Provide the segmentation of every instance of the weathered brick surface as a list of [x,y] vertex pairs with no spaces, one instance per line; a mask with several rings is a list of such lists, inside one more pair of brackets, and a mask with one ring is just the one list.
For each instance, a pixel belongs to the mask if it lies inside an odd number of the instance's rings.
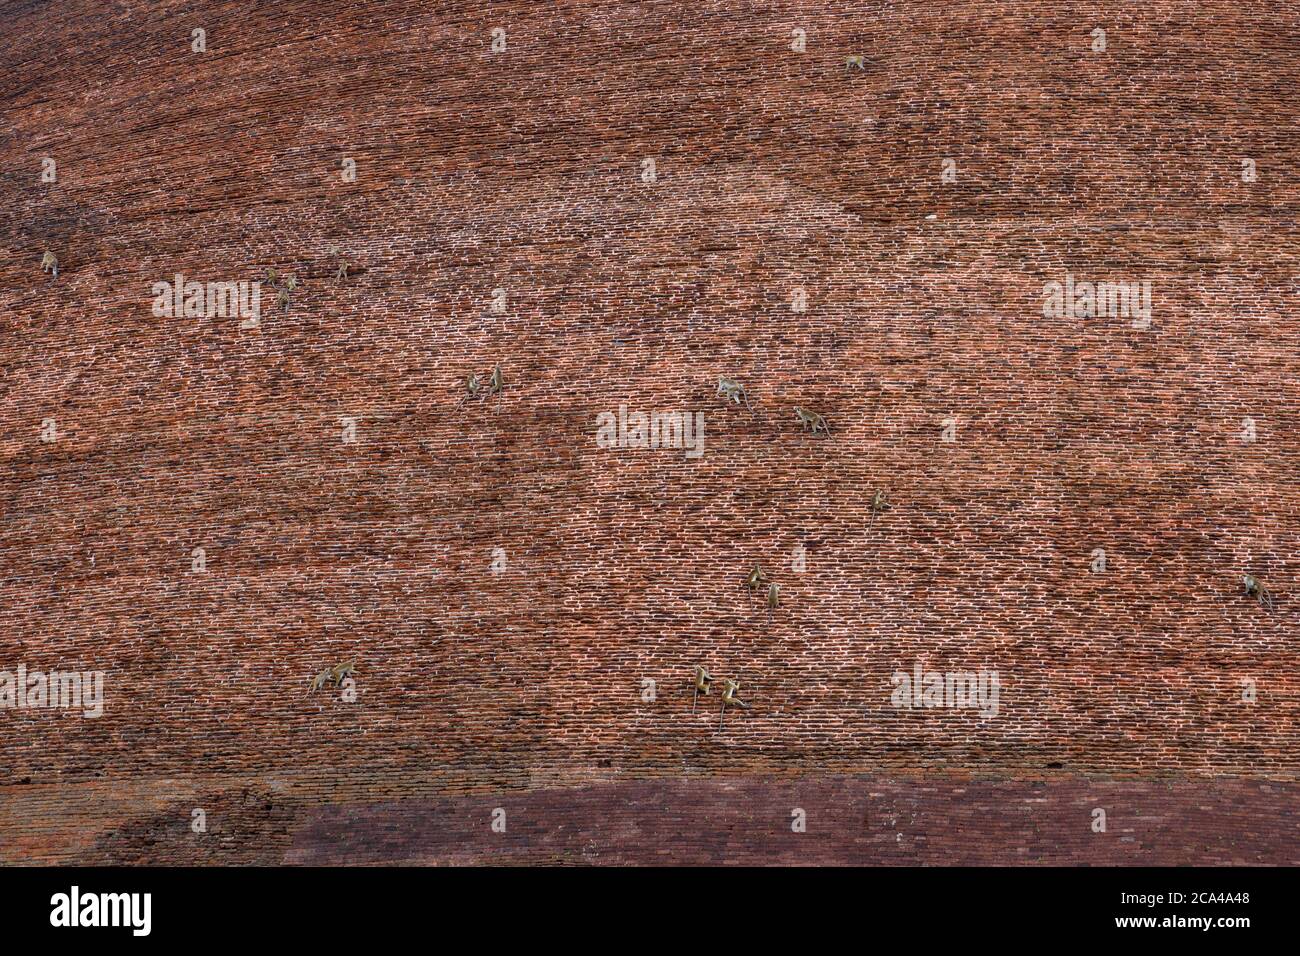
[[[576,789],[544,790],[504,799],[505,833],[493,833],[487,824],[491,816],[481,800],[454,799],[355,807],[336,806],[315,814],[294,835],[287,863],[454,864],[484,859],[513,863],[690,864],[1013,865],[1028,862],[1062,865],[1085,860],[1095,865],[1295,864],[1300,857],[1300,834],[1293,813],[1298,794],[1296,786],[1244,781],[1157,783],[1138,781],[992,781],[933,774],[920,779],[823,777],[778,781],[732,778],[722,781],[684,780],[626,783]],[[1094,833],[1087,824],[1095,808],[1108,809],[1106,833]],[[802,810],[806,830],[793,831],[794,811]]]
[[[103,669],[109,702],[100,720],[54,711],[0,710],[0,861],[335,861],[328,828],[406,823],[421,840],[380,844],[376,859],[575,859],[581,832],[605,861],[657,860],[653,836],[695,828],[679,861],[801,859],[787,843],[790,799],[807,799],[830,828],[807,834],[821,861],[1296,862],[1294,803],[1300,713],[1295,616],[1300,535],[1295,92],[1300,84],[1296,4],[792,4],[345,4],[4,4],[0,45],[0,508],[0,667]],[[260,331],[228,318],[154,318],[150,286],[179,272],[207,282],[260,278],[270,266],[304,281],[283,314],[268,291]],[[998,668],[1000,715],[890,707],[890,673],[921,659],[935,669]],[[1119,318],[1043,319],[1040,290],[1066,275],[1152,281],[1155,317],[1146,332]],[[619,407],[706,412],[705,455],[597,448],[595,418]],[[716,732],[715,703],[690,716],[688,676],[695,662],[740,679],[753,708]],[[864,790],[886,793],[920,824],[889,845],[887,828],[856,830]],[[510,799],[537,812],[505,852],[466,822]],[[355,654],[359,701],[303,693],[312,673]],[[502,400],[457,408],[460,378],[501,364],[508,384]],[[770,620],[740,583],[755,560],[782,583],[785,605]],[[1087,839],[1092,792],[1112,796],[1134,833]],[[1241,571],[1257,570],[1279,595],[1272,615],[1238,596]],[[755,413],[724,407],[712,394],[720,374],[746,383]],[[827,414],[829,441],[799,434],[793,405]],[[190,807],[215,806],[208,844],[187,831]],[[895,507],[871,523],[868,498],[883,486]],[[346,283],[333,279],[332,245],[356,266]],[[340,417],[359,418],[358,444],[340,442]],[[38,271],[45,248],[60,256],[57,282]],[[41,157],[58,160],[58,183],[39,182]],[[192,548],[207,549],[207,574],[189,574]],[[207,30],[208,53],[189,52],[192,28]],[[1088,48],[1095,25],[1109,30],[1105,54]],[[489,51],[492,27],[507,29],[507,52]],[[940,183],[942,158],[957,160],[958,182]],[[808,31],[807,53],[787,48],[794,27]],[[943,815],[980,822],[940,835]],[[808,290],[808,312],[790,311],[793,288]],[[946,416],[957,418],[957,442],[938,440]],[[1259,181],[1241,182],[1241,159],[1257,161]],[[868,69],[846,73],[844,55],[862,52]],[[357,182],[340,179],[342,157],[357,159]],[[45,418],[57,420],[59,441],[38,440]],[[1109,570],[1088,573],[1099,546]],[[659,794],[673,815],[647,814]]]

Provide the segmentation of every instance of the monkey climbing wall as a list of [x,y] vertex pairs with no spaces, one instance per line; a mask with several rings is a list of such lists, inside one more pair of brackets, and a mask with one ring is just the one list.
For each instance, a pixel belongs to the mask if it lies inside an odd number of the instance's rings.
[[[1296,4],[854,3],[458,3],[96,4],[0,4],[0,359],[0,581],[0,833],[4,863],[546,862],[1297,863],[1297,553],[1300,542],[1295,91],[1300,84]],[[102,712],[51,705],[28,692],[53,672],[102,675]],[[1243,592],[1246,573],[1270,590],[1273,609]],[[697,665],[714,679],[692,709]],[[748,710],[719,703],[728,679]]]

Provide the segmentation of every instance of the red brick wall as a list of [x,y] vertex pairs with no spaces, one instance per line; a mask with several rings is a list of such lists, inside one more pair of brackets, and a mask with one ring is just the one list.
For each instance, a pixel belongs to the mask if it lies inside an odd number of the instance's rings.
[[[821,862],[1293,862],[1300,860],[1293,820],[1300,691],[1296,676],[1297,430],[1297,5],[962,3],[942,4],[369,4],[7,5],[0,49],[0,352],[1,668],[104,670],[107,702],[99,720],[57,711],[1,710],[0,861],[338,862],[367,855],[321,835],[342,821],[383,828],[393,812],[426,834],[514,803],[536,811],[506,850],[465,822],[462,838],[386,843],[377,859],[655,861],[648,834],[697,833],[675,861],[796,859],[786,847],[790,800],[810,802],[809,842]],[[302,281],[283,313],[266,289],[261,329],[242,331],[236,318],[155,318],[151,286],[180,272],[202,281],[258,280],[270,267]],[[934,670],[997,668],[1002,683],[999,716],[891,707],[891,674],[920,660]],[[1069,272],[1084,280],[1150,280],[1155,313],[1147,331],[1121,318],[1044,319],[1041,289]],[[598,448],[596,416],[619,408],[704,411],[705,454]],[[689,674],[696,663],[740,680],[751,709],[716,731],[716,696],[691,716]],[[314,672],[355,655],[358,701],[305,693]],[[504,396],[457,409],[460,379],[502,366]],[[772,620],[741,583],[756,560],[784,589]],[[917,825],[856,830],[879,791]],[[1273,614],[1238,596],[1242,571],[1256,570],[1278,596]],[[721,374],[746,384],[754,412],[725,406],[713,394]],[[801,435],[794,405],[826,414],[830,439]],[[1093,792],[1115,799],[1107,835],[1089,831]],[[560,832],[550,822],[587,811],[604,822]],[[868,500],[881,487],[894,507],[872,522]],[[46,248],[61,259],[57,282],[38,271]],[[357,444],[340,441],[340,417],[359,418]],[[188,830],[194,807],[208,809],[208,834]],[[207,573],[189,573],[192,548],[207,550]],[[44,156],[58,161],[58,182],[39,182]],[[939,820],[985,821],[941,837]],[[191,29],[206,29],[208,53],[190,52]],[[1107,572],[1089,573],[1092,549],[1106,549]],[[338,282],[333,246],[354,268]]]

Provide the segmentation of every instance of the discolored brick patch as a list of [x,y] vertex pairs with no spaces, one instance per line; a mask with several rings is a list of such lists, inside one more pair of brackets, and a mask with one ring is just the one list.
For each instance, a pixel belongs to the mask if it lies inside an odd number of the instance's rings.
[[[757,779],[632,781],[583,788],[372,805],[324,807],[309,814],[295,833],[285,862],[305,864],[378,864],[779,865],[1293,865],[1300,860],[1300,821],[1294,817],[1298,787],[1249,781],[1163,782],[1067,779],[994,781],[935,773],[922,778],[814,777],[786,780]],[[1105,810],[1104,831],[1093,827],[1097,809]],[[504,829],[494,832],[492,819],[504,820]]]

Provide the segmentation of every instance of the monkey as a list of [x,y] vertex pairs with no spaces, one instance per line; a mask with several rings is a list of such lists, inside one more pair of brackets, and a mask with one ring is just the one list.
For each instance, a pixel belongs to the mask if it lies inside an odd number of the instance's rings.
[[717,395],[736,404],[744,404],[747,408],[751,408],[746,391],[740,383],[734,380],[723,377],[718,380]]
[[277,298],[277,302],[282,310],[287,310],[290,301],[289,292],[287,289],[280,289]]
[[272,269],[268,269],[266,275],[266,280],[268,284],[275,286],[278,278],[276,270]]
[[865,70],[865,59],[863,55],[851,55],[846,57],[845,66],[846,72],[855,66],[861,70]]
[[499,409],[503,387],[503,377],[499,365],[496,365],[489,382],[487,395],[496,394],[498,398],[497,408]]
[[467,394],[463,397],[456,407],[458,408],[467,401],[472,399],[477,398],[482,386],[478,377],[476,374],[471,373],[465,381],[465,386]]
[[339,664],[330,671],[330,676],[336,686],[341,686],[344,679],[351,676],[355,671],[355,659],[348,662]]
[[1257,578],[1248,574],[1242,577],[1242,582],[1245,586],[1245,596],[1255,598],[1261,606],[1270,611],[1274,610],[1274,601],[1271,592],[1265,588]]
[[333,245],[328,248],[326,255],[330,257],[336,258],[339,263],[335,273],[335,280],[343,281],[347,279],[350,266],[347,261],[339,258],[340,251],[337,245]]
[[314,692],[321,689],[330,684],[337,686],[342,686],[343,681],[354,673],[356,661],[352,660],[338,664],[332,668],[327,668],[315,676],[311,683],[309,692]]
[[802,408],[796,407],[795,412],[803,428],[815,435],[820,431],[828,437],[830,434],[828,425],[824,417],[816,413],[803,410]]
[[724,691],[721,698],[722,707],[721,705],[719,731],[721,731],[725,717],[725,710],[728,705],[737,706],[744,710],[749,710],[751,706],[739,700],[735,695],[739,688],[739,682],[728,679],[724,681]]
[[769,587],[767,597],[767,605],[769,613],[769,622],[771,622],[773,611],[780,607],[780,585],[774,582]]
[[711,691],[712,676],[702,667],[697,665],[694,686],[694,691],[692,709],[692,715],[695,711],[698,698],[701,694],[708,696]]
[[753,569],[747,577],[746,582],[746,586],[752,591],[756,591],[767,578],[762,571],[760,565],[756,563]]
[[285,280],[284,288],[288,291],[291,292],[295,290],[297,286],[296,276],[290,275]]
[[869,528],[874,522],[877,515],[890,508],[890,506],[886,499],[883,490],[877,490],[872,498],[870,503],[871,515],[869,522]]
[[724,681],[724,691],[722,697],[723,702],[727,705],[738,706],[745,710],[750,709],[750,705],[738,699],[735,695],[739,689],[740,685],[738,681],[728,679]]
[[41,263],[42,273],[52,271],[52,279],[57,279],[58,273],[58,259],[52,252],[46,251],[43,256]]

